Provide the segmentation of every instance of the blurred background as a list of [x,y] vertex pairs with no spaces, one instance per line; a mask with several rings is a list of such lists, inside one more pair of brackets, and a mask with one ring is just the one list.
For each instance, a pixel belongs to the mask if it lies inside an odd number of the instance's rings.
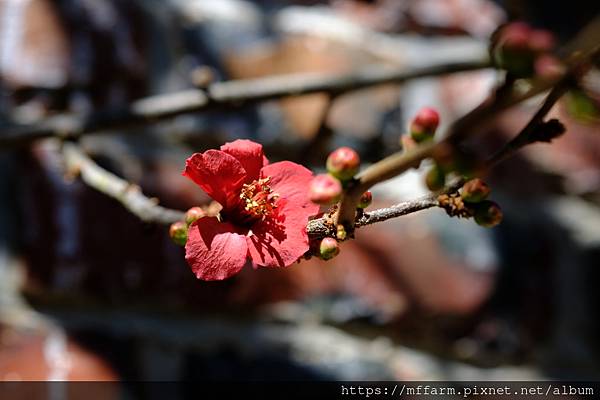
[[[343,242],[340,255],[329,263],[314,259],[276,270],[246,268],[237,276],[222,282],[197,281],[184,259],[184,250],[170,241],[166,226],[142,222],[119,203],[74,179],[66,179],[58,139],[37,140],[25,146],[0,148],[0,380],[177,380],[184,379],[373,380],[600,379],[600,123],[577,113],[578,99],[571,96],[558,103],[550,114],[565,123],[568,133],[550,144],[535,144],[499,166],[486,178],[505,214],[504,222],[494,229],[482,229],[471,221],[449,218],[438,208],[359,229],[356,240]],[[118,109],[141,97],[192,88],[205,78],[221,81],[304,72],[343,74],[373,64],[410,68],[486,57],[488,39],[499,24],[517,18],[554,32],[561,44],[569,40],[600,8],[579,1],[403,0],[259,1],[223,0],[0,0],[0,125],[32,123],[67,111],[83,115],[100,110]],[[241,137],[262,142],[271,161],[291,159],[319,172],[329,151],[343,144],[356,148],[366,165],[400,149],[399,139],[412,115],[423,105],[439,109],[444,127],[482,101],[498,79],[498,72],[487,69],[376,87],[337,96],[330,106],[326,95],[317,94],[188,114],[145,126],[82,137],[80,143],[99,165],[141,186],[145,194],[159,198],[163,206],[184,209],[209,202],[202,191],[180,175],[187,156]],[[487,155],[523,128],[540,102],[537,98],[497,117],[471,148]],[[414,170],[374,188],[374,209],[426,194],[421,170]]]

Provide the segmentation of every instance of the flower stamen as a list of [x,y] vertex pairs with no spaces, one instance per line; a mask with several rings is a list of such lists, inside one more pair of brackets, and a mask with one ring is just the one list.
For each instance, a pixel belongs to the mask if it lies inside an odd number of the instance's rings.
[[268,216],[277,208],[276,202],[279,197],[279,195],[273,192],[269,185],[271,178],[269,177],[256,180],[249,184],[244,184],[240,194],[240,198],[244,204],[244,208],[250,215],[264,220]]

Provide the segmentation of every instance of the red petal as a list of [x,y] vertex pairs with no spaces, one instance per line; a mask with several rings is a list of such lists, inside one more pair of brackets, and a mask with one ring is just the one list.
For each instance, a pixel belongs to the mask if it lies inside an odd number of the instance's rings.
[[250,255],[254,264],[269,267],[281,267],[291,265],[309,249],[306,227],[309,216],[315,215],[319,210],[319,206],[311,202],[308,197],[309,184],[313,176],[311,171],[300,165],[289,161],[284,161],[265,166],[261,171],[262,177],[271,177],[270,186],[272,190],[280,196],[277,205],[277,213],[271,218],[256,222],[252,228],[253,235],[248,238],[248,247]]
[[309,216],[315,213],[306,209],[297,209],[293,204],[282,200],[277,211],[277,217],[256,222],[252,227],[253,234],[247,238],[249,254],[255,266],[276,267],[283,267],[291,265],[302,256],[309,248],[308,239],[306,228]]
[[247,249],[246,236],[236,233],[236,228],[232,224],[219,222],[215,217],[204,217],[192,224],[188,233],[188,240],[186,244],[186,260],[198,279],[210,281],[226,279],[239,272],[246,263],[247,255]]
[[271,179],[269,184],[272,190],[280,196],[280,200],[285,200],[293,206],[307,210],[309,215],[316,214],[320,207],[309,200],[309,188],[313,175],[311,171],[301,165],[288,161],[283,161],[265,166],[261,171],[262,177],[270,177]]
[[239,139],[233,142],[227,143],[221,147],[221,151],[231,155],[239,161],[246,171],[248,180],[251,181],[259,178],[260,170],[263,166],[268,164],[268,161],[264,155],[262,145],[249,140]]
[[246,178],[246,173],[241,163],[234,157],[222,151],[214,150],[209,150],[203,153],[196,153],[187,159],[185,168],[183,175],[189,178],[197,184],[211,197],[222,205],[226,210],[234,206],[238,200],[240,187]]

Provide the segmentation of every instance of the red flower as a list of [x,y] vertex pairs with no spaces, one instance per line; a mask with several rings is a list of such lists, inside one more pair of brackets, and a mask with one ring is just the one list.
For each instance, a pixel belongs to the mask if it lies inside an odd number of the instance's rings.
[[183,175],[191,179],[223,207],[218,217],[204,217],[194,222],[189,228],[186,250],[186,260],[198,278],[205,280],[222,280],[240,272],[249,257],[254,267],[283,267],[292,264],[309,249],[306,227],[309,216],[316,214],[320,208],[308,199],[308,189],[312,176],[312,172],[300,165],[287,161],[270,164],[264,155],[261,145],[248,140],[237,140],[223,146],[218,150],[209,150],[203,153],[195,153],[187,160]]

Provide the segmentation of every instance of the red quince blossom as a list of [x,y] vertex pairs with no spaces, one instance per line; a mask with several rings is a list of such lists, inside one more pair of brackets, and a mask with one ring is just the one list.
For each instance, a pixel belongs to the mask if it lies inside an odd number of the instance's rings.
[[293,162],[285,161],[269,164],[261,145],[249,140],[237,140],[221,146],[220,150],[209,150],[203,153],[196,153],[187,159],[183,175],[195,182],[211,197],[221,205],[222,209],[218,217],[205,216],[190,224],[186,246],[186,260],[197,277],[204,280],[223,280],[239,272],[249,257],[254,267],[282,267],[291,265],[309,249],[308,236],[306,230],[308,218],[318,212],[319,207],[308,199],[308,189],[312,176],[311,171]]

